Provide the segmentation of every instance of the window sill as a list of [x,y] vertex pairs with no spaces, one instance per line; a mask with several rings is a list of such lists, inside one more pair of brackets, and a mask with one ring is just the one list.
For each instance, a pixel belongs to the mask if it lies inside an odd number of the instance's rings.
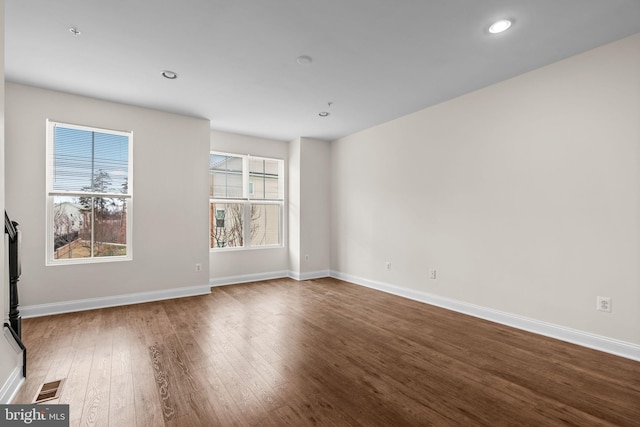
[[46,266],[53,266],[76,265],[87,264],[108,263],[115,262],[132,261],[132,256],[108,256],[110,257],[88,258],[76,258],[56,260],[49,260],[46,262]]
[[236,248],[210,248],[209,252],[212,253],[237,252],[248,251],[255,251],[275,249],[285,249],[284,245],[271,245],[267,246],[244,247]]

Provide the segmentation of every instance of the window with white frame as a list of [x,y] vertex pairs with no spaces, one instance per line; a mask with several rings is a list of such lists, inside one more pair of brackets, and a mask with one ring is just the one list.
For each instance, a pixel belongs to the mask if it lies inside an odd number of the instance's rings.
[[211,152],[209,170],[210,204],[209,210],[210,222],[210,249],[215,250],[223,248],[250,248],[276,246],[281,246],[284,203],[284,161],[276,159],[215,152]]
[[47,251],[47,265],[125,260],[132,260],[131,229],[132,203],[133,199],[132,184],[132,133],[94,128],[47,121],[47,169],[46,173]]

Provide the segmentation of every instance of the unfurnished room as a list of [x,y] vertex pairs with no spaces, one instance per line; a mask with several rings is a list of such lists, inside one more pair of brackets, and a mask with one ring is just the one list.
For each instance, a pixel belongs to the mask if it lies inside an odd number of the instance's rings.
[[85,426],[619,426],[640,426],[640,3],[636,0],[236,0],[111,0],[1,0],[0,202],[5,212],[5,244],[1,247],[3,336],[0,340],[0,425]]

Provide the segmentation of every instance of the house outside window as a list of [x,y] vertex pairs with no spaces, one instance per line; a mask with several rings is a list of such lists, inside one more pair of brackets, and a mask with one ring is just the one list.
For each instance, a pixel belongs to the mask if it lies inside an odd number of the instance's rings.
[[225,153],[211,152],[210,157],[209,177],[210,197],[210,250],[275,247],[282,246],[282,230],[284,206],[284,160]]
[[127,260],[132,259],[131,222],[133,202],[132,181],[132,133],[108,130],[47,121],[47,166],[46,177],[47,249],[46,264],[50,265]]
[[220,228],[224,228],[225,226],[225,217],[226,213],[225,209],[221,208],[215,210],[215,221],[216,219],[215,227]]

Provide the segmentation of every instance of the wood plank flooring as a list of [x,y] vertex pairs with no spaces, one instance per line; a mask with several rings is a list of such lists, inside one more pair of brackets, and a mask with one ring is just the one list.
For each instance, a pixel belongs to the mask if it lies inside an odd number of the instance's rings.
[[70,403],[71,426],[297,426],[448,426],[548,426],[559,425],[592,426],[640,426],[640,363],[550,339],[329,278],[302,282],[285,279],[214,288],[211,295],[29,319],[23,320],[23,337],[28,350],[28,379],[13,403],[30,403],[42,381],[67,378],[58,403]]

